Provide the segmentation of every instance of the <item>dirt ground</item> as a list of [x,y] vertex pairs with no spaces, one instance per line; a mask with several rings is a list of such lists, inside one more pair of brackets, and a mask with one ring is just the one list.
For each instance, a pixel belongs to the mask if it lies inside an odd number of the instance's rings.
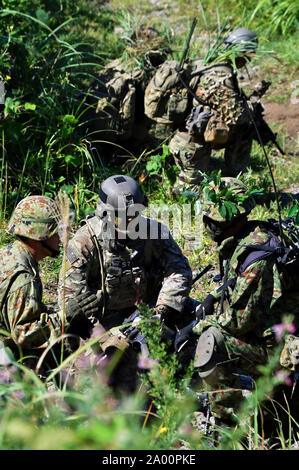
[[[291,152],[295,150],[294,149],[296,142],[298,147],[299,118],[299,104],[285,103],[265,102],[264,105],[264,115],[265,119],[269,125],[274,124],[283,124],[284,128],[288,135],[286,142],[287,150]],[[296,155],[299,156],[297,147]]]

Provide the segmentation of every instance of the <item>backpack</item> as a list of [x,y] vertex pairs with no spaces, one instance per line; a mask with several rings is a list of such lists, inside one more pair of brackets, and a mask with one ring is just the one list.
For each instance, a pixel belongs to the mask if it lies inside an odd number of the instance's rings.
[[263,224],[267,231],[269,237],[266,244],[246,245],[247,250],[247,256],[238,267],[238,274],[240,274],[246,270],[248,266],[259,260],[267,258],[271,256],[275,256],[277,265],[286,270],[295,274],[299,267],[299,230],[293,218],[287,218],[282,221],[282,227],[284,239],[284,243],[282,240],[279,228],[279,223],[274,219],[268,219],[268,221]]
[[[183,123],[189,106],[189,97],[188,90],[182,86],[177,68],[178,68],[178,62],[174,60],[168,60],[161,65],[146,87],[144,101],[144,111],[146,116],[151,119],[160,122],[179,125]],[[184,69],[181,73],[184,75],[188,74],[187,70]]]
[[219,281],[223,281],[221,286],[216,291],[222,292],[221,309],[227,288],[234,289],[238,277],[251,265],[258,261],[272,257],[275,257],[275,263],[285,279],[290,279],[293,285],[298,278],[299,266],[299,231],[298,226],[293,218],[287,218],[282,221],[282,227],[284,234],[284,242],[282,241],[280,233],[279,224],[275,219],[269,219],[261,224],[268,234],[268,240],[263,244],[246,245],[244,253],[239,261],[236,271],[238,275],[228,280],[229,261],[225,270],[223,264],[223,259],[220,259],[220,275],[216,276]]

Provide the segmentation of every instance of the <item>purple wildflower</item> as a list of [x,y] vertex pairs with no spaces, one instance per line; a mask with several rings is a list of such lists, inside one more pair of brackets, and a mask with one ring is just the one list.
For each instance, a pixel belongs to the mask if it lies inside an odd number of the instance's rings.
[[273,326],[273,330],[275,335],[276,340],[279,341],[281,340],[285,332],[291,333],[295,333],[296,329],[295,325],[292,323],[281,323]]
[[150,357],[146,356],[140,356],[139,359],[138,364],[138,368],[143,369],[151,369],[159,363],[159,361]]
[[279,381],[283,382],[288,386],[292,386],[293,384],[293,382],[290,376],[289,376],[287,371],[282,370],[278,370],[275,374],[275,375]]

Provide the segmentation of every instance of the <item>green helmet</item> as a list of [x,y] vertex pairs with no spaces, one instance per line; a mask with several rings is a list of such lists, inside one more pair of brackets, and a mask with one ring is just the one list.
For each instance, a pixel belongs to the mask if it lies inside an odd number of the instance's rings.
[[243,182],[236,178],[228,177],[221,178],[219,186],[214,185],[211,187],[218,195],[225,187],[229,193],[229,202],[233,203],[231,212],[221,209],[221,205],[206,199],[203,201],[205,209],[204,212],[204,216],[208,217],[214,221],[219,222],[228,222],[234,218],[244,214],[249,214],[256,204],[254,197],[251,195],[247,196],[249,191],[247,187]]
[[56,203],[50,198],[43,196],[29,196],[20,201],[16,207],[9,223],[8,232],[12,234],[26,237],[34,240],[41,241],[46,240],[58,232],[58,228],[57,217],[59,212]]
[[238,46],[238,50],[245,53],[247,52],[251,53],[256,51],[258,44],[258,39],[255,33],[248,29],[244,28],[238,28],[229,35],[225,41],[226,46]]

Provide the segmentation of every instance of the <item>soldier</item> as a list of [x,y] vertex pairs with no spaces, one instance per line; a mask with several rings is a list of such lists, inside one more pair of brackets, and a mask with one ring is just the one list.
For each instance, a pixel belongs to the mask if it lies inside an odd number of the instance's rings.
[[170,150],[180,171],[175,191],[181,191],[184,187],[196,191],[202,178],[200,172],[207,172],[212,149],[225,148],[224,158],[228,175],[233,176],[245,169],[249,162],[253,136],[252,130],[250,126],[250,117],[242,99],[239,88],[235,69],[239,69],[248,63],[256,50],[258,42],[257,36],[251,30],[240,28],[230,34],[225,41],[225,61],[205,66],[203,60],[195,60],[183,66],[182,70],[178,70],[178,64],[174,61],[165,62],[158,70],[147,86],[145,93],[145,114],[152,119],[170,125],[177,130],[170,142]]
[[[128,44],[122,57],[107,64],[99,73],[96,81],[90,87],[88,101],[90,106],[88,128],[93,132],[93,139],[98,138],[105,141],[121,144],[123,153],[124,147],[133,151],[146,145],[150,146],[157,145],[155,138],[148,133],[151,126],[157,127],[155,122],[148,119],[144,113],[144,91],[150,78],[160,64],[164,62],[169,51],[168,41],[153,28],[143,25],[128,38]],[[120,147],[107,145],[107,154],[120,152]]]
[[212,414],[223,421],[230,420],[242,398],[242,375],[250,375],[254,380],[259,376],[258,365],[266,364],[271,351],[277,344],[277,328],[282,328],[287,314],[294,316],[294,325],[287,321],[284,327],[290,333],[281,344],[282,353],[280,361],[281,366],[293,372],[298,371],[299,363],[299,339],[294,334],[298,329],[298,266],[298,259],[292,258],[292,249],[283,247],[273,224],[256,220],[249,221],[248,216],[255,203],[253,197],[249,195],[247,187],[236,178],[222,178],[219,188],[214,188],[216,192],[228,188],[237,198],[232,218],[215,207],[211,207],[203,217],[205,226],[219,247],[220,270],[222,277],[223,285],[211,292],[197,309],[197,323],[189,325],[176,335],[175,346],[178,351],[180,346],[193,332],[200,335],[197,346],[194,365],[202,380],[203,386],[207,391],[223,390],[209,395]]
[[[161,315],[162,323],[170,327],[181,324],[184,319],[183,311],[191,286],[192,278],[190,266],[187,260],[165,226],[158,221],[144,217],[142,213],[146,205],[146,198],[137,182],[128,176],[116,175],[108,178],[100,185],[98,202],[95,214],[86,218],[83,225],[75,234],[68,244],[66,275],[61,274],[61,281],[64,285],[64,294],[67,301],[79,291],[94,293],[102,304],[96,316],[100,321],[92,332],[93,326],[90,322],[90,332],[91,336],[118,326],[136,310],[136,305],[141,302],[153,309],[153,314]],[[131,391],[136,387],[136,353],[127,347],[128,343],[119,332],[113,331],[104,335],[100,341],[101,348],[109,357],[117,349],[126,351],[110,379],[110,385]]]
[[[9,223],[8,232],[16,237],[15,241],[1,249],[0,288],[0,366],[8,369],[13,359],[27,356],[32,358],[24,360],[26,366],[35,367],[38,359],[51,339],[61,335],[61,313],[47,313],[47,309],[42,300],[42,285],[39,273],[39,262],[46,257],[57,257],[59,253],[60,240],[58,235],[59,213],[56,203],[52,199],[42,196],[28,196],[17,205]],[[72,333],[72,327],[80,318],[93,313],[94,303],[97,297],[84,295],[75,297],[65,309],[65,332]],[[51,361],[51,353],[47,358]]]

